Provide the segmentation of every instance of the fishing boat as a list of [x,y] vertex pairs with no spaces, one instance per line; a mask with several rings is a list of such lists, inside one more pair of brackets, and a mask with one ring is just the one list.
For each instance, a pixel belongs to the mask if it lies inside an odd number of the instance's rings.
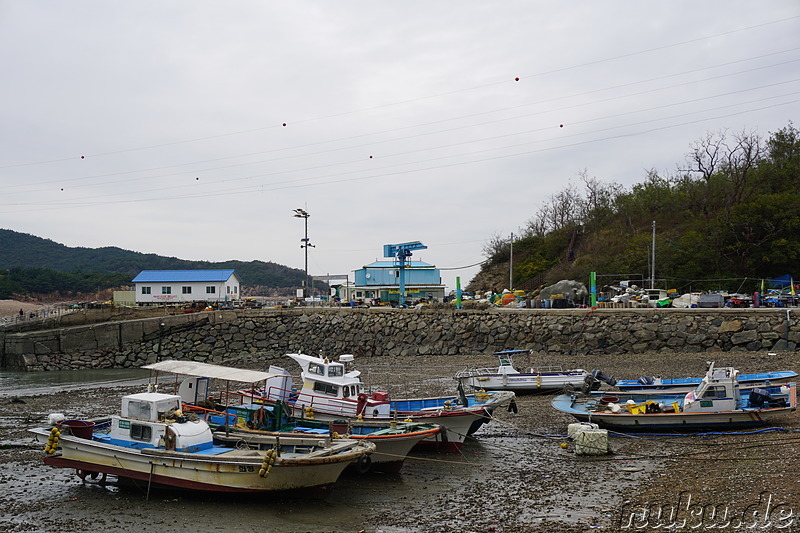
[[[375,451],[371,454],[362,456],[351,465],[358,473],[377,472],[395,473],[399,472],[412,449],[423,439],[435,437],[442,429],[440,425],[414,422],[394,421],[388,423],[381,421],[316,421],[307,419],[303,422],[297,421],[291,429],[291,435],[303,434],[314,435],[335,436],[339,435],[349,439],[369,441],[375,445]],[[243,442],[247,444],[258,444],[271,437],[285,435],[287,431],[281,432],[236,427],[225,433],[224,438],[221,433],[217,438],[232,445],[238,445]]]
[[347,466],[375,450],[375,445],[367,441],[314,436],[272,437],[261,442],[256,446],[228,446],[216,444],[210,426],[204,420],[181,413],[181,396],[154,392],[147,392],[123,396],[121,414],[94,420],[59,420],[51,414],[52,426],[29,429],[39,442],[46,444],[44,462],[50,466],[75,469],[81,479],[102,477],[102,482],[110,474],[122,480],[131,480],[146,483],[149,492],[151,487],[167,487],[209,492],[258,493],[279,493],[298,490],[304,495],[315,497],[326,495]]
[[[600,381],[604,381],[613,387],[626,392],[648,393],[652,392],[657,394],[670,393],[686,393],[696,388],[703,378],[684,378],[670,379],[648,376],[643,376],[634,380],[617,380],[612,377],[607,379],[600,371],[595,370],[592,374]],[[738,382],[741,389],[763,388],[796,380],[798,373],[793,371],[774,371],[767,372],[738,375]]]
[[602,427],[624,431],[648,430],[687,431],[721,428],[744,428],[764,426],[777,417],[793,412],[796,408],[796,384],[792,383],[742,391],[738,381],[738,371],[730,367],[716,369],[712,362],[707,372],[695,389],[683,395],[669,394],[662,395],[629,393],[603,397],[600,393],[580,394],[563,394],[555,397],[551,403],[555,409],[571,415],[580,421],[596,423]]
[[[276,437],[311,435],[342,437],[355,440],[367,440],[375,445],[375,453],[362,455],[352,466],[362,474],[368,471],[399,472],[410,450],[423,439],[433,438],[443,429],[436,424],[394,420],[320,420],[293,417],[290,405],[283,401],[260,398],[258,403],[247,403],[234,391],[230,391],[230,381],[262,386],[274,378],[281,380],[283,375],[189,361],[166,360],[142,367],[154,372],[154,385],[159,383],[159,373],[175,374],[176,379],[172,384],[181,397],[183,412],[196,414],[218,430],[214,433],[215,441],[229,445],[256,444],[261,445]],[[209,384],[212,379],[225,381],[225,390],[213,396]],[[160,384],[162,388],[171,384],[162,380]]]
[[474,368],[461,370],[455,374],[455,378],[465,387],[469,387],[474,390],[505,391],[512,391],[518,394],[524,394],[554,392],[562,389],[566,386],[581,387],[589,373],[583,369],[563,370],[559,367],[549,367],[531,368],[525,373],[518,371],[514,366],[513,360],[514,356],[530,356],[531,350],[505,350],[493,353],[498,359],[498,368]]
[[418,443],[420,447],[432,447],[440,451],[456,451],[460,449],[466,437],[476,432],[482,425],[490,420],[495,409],[504,405],[515,410],[514,393],[509,391],[481,392],[474,394],[465,394],[462,390],[453,395],[427,398],[391,399],[387,392],[379,391],[368,393],[360,377],[360,371],[347,369],[346,364],[351,363],[355,357],[350,354],[342,354],[337,362],[325,357],[296,353],[286,354],[301,367],[302,389],[291,389],[292,379],[286,370],[273,366],[269,368],[272,373],[283,372],[285,379],[277,385],[268,384],[266,388],[241,391],[256,403],[261,399],[285,401],[291,408],[293,417],[329,420],[368,420],[388,422],[407,419],[411,421],[438,424],[445,430]]

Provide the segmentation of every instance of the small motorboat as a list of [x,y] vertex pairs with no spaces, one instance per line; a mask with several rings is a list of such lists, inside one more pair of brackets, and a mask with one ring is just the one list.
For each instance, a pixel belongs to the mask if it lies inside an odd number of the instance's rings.
[[765,426],[775,418],[793,412],[796,408],[796,384],[792,383],[753,389],[741,389],[738,380],[738,371],[730,367],[716,369],[711,362],[706,374],[695,389],[683,395],[675,394],[658,394],[615,393],[605,392],[563,394],[555,397],[551,403],[555,409],[571,415],[580,421],[596,423],[602,427],[622,431],[692,431],[719,428],[744,428]]
[[475,368],[462,370],[456,373],[455,378],[464,386],[476,390],[499,391],[512,391],[518,394],[543,393],[560,391],[566,386],[581,387],[590,373],[582,369],[563,370],[559,367],[549,367],[531,368],[525,373],[518,371],[514,366],[513,360],[514,356],[530,356],[531,350],[505,350],[493,353],[498,359],[499,366],[495,368]]
[[55,467],[74,468],[81,479],[101,477],[102,483],[110,473],[121,480],[134,480],[146,484],[149,493],[150,487],[167,487],[209,492],[272,493],[299,491],[305,496],[318,497],[327,494],[344,469],[364,455],[374,452],[375,445],[368,441],[304,435],[275,437],[263,440],[256,446],[227,446],[216,443],[209,424],[198,417],[182,414],[180,396],[155,392],[146,392],[123,396],[121,414],[94,420],[64,420],[54,414],[49,417],[51,426],[28,429],[38,441],[46,445],[44,463]]

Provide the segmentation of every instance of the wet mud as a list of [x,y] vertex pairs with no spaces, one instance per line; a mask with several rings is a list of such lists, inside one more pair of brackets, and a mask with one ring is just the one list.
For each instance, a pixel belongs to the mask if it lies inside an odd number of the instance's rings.
[[[730,436],[701,437],[693,436],[660,437],[611,435],[612,454],[601,456],[577,456],[564,436],[568,424],[575,421],[549,407],[550,396],[518,396],[518,414],[502,409],[456,454],[412,453],[399,474],[345,472],[326,499],[207,496],[168,490],[150,490],[142,484],[122,487],[78,479],[71,470],[49,468],[42,463],[43,451],[23,430],[43,423],[49,412],[64,412],[70,419],[117,412],[121,395],[142,390],[141,384],[123,386],[87,387],[27,395],[0,395],[0,527],[5,531],[154,531],[196,532],[199,526],[208,531],[387,532],[458,531],[546,532],[663,530],[665,524],[655,522],[653,509],[686,497],[687,490],[695,502],[724,506],[735,514],[768,492],[787,509],[800,513],[797,478],[800,435],[796,413],[779,422],[786,431]],[[472,360],[397,358],[387,367],[385,357],[358,361],[367,381],[381,384],[396,396],[404,388],[412,394],[433,394],[455,386],[451,378],[454,368],[493,363],[488,357]],[[708,353],[676,357],[644,356],[624,358],[556,356],[540,363],[591,369],[596,367],[625,378],[654,374],[675,377],[702,373]],[[717,358],[717,365],[732,364],[746,372],[783,369],[799,370],[795,356],[754,357],[745,353]],[[767,531],[783,524],[771,515]]]

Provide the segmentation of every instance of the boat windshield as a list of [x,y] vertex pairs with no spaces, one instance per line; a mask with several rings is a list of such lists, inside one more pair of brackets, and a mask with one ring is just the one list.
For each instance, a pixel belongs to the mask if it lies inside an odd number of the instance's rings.
[[339,377],[343,376],[344,372],[344,368],[343,365],[333,365],[333,364],[329,366],[328,371],[328,376],[333,377]]

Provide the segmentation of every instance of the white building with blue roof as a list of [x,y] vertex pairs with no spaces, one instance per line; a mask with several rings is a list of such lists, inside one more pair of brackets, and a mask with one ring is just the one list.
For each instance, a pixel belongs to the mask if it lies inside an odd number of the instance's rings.
[[137,304],[204,302],[219,302],[241,299],[241,281],[233,268],[224,270],[146,270],[139,273],[132,281],[135,287],[136,299]]

